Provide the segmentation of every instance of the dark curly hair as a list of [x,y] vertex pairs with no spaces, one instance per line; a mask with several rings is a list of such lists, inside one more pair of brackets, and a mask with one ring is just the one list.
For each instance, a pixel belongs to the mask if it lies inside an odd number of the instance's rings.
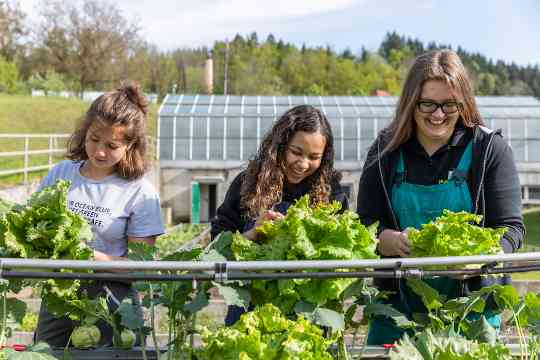
[[108,92],[100,96],[91,104],[78,128],[71,136],[68,142],[68,148],[67,157],[72,160],[87,160],[88,158],[85,147],[85,143],[88,130],[94,123],[98,122],[103,126],[126,126],[125,136],[128,146],[125,156],[116,166],[116,172],[120,177],[130,180],[142,177],[147,169],[145,127],[148,104],[142,91],[139,86],[133,83],[126,83],[116,90]]
[[241,187],[241,207],[249,217],[257,217],[261,211],[269,209],[281,200],[284,183],[286,179],[285,170],[285,153],[295,133],[300,131],[308,133],[320,132],[326,138],[326,144],[319,168],[305,180],[310,184],[310,199],[312,205],[323,202],[329,202],[332,183],[340,180],[340,175],[334,168],[334,154],[333,137],[331,127],[325,115],[315,107],[308,105],[301,105],[292,108],[282,115],[265,136],[254,159],[250,160]]

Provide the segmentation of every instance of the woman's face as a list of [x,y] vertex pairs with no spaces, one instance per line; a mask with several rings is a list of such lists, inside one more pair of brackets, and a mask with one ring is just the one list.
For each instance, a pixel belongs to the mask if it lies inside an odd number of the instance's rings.
[[125,126],[101,126],[95,123],[88,129],[85,141],[85,148],[88,159],[88,164],[91,171],[97,174],[105,175],[112,174],[115,170],[116,165],[123,159],[126,153],[128,145],[125,139]]
[[[415,108],[414,118],[416,125],[416,134],[418,141],[427,149],[436,149],[448,142],[454,130],[459,117],[459,108],[460,110],[459,100],[455,99],[451,88],[446,82],[438,80],[428,80],[423,86],[420,98]],[[436,105],[444,105],[441,107]]]
[[311,175],[320,167],[322,158],[326,147],[326,138],[319,132],[310,133],[298,131],[293,136],[288,145],[285,155],[285,174],[289,183],[294,184],[299,183],[306,178]]

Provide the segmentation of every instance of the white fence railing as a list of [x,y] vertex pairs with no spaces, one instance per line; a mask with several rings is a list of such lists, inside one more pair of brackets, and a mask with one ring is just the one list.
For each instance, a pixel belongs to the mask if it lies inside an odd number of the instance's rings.
[[[64,146],[59,147],[58,142],[59,139],[65,139],[69,137],[69,134],[0,134],[0,139],[24,140],[23,147],[20,151],[16,151],[0,152],[0,158],[23,156],[23,168],[7,169],[0,170],[0,177],[15,174],[23,174],[24,185],[28,183],[28,173],[35,171],[46,170],[50,168],[55,164],[54,155],[64,153],[66,150]],[[30,150],[30,141],[33,139],[48,139],[48,148],[42,149],[36,149]],[[33,155],[48,155],[48,160],[45,164],[41,165],[30,166],[30,157]]]
[[[54,155],[62,154],[66,154],[66,148],[63,141],[59,146],[59,139],[66,139],[70,137],[70,134],[9,134],[5,133],[0,135],[0,141],[7,139],[18,141],[23,140],[22,150],[14,151],[8,151],[0,152],[0,161],[4,158],[23,156],[23,163],[22,167],[11,169],[4,169],[0,168],[0,177],[17,174],[23,174],[23,181],[25,185],[28,184],[28,176],[31,172],[50,169],[56,163]],[[156,153],[156,139],[151,136],[147,136],[147,148],[148,154],[151,159],[155,159]],[[31,150],[31,140],[48,139],[48,146],[45,148]],[[30,166],[30,157],[33,155],[48,155],[48,159],[43,161],[43,164]]]

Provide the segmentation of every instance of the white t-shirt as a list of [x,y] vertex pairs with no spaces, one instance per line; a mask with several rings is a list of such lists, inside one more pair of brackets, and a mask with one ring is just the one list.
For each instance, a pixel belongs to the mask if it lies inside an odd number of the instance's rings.
[[93,239],[89,246],[108,255],[117,256],[125,256],[127,252],[127,244],[128,236],[135,237],[146,237],[155,236],[165,233],[160,213],[160,203],[159,196],[152,185],[144,178],[128,181],[114,174],[99,180],[92,180],[81,175],[80,170],[85,161],[78,161],[64,160],[52,168],[39,186],[40,191],[43,187],[52,185],[59,179],[69,180],[71,182],[67,199],[70,210],[83,216],[92,227]]

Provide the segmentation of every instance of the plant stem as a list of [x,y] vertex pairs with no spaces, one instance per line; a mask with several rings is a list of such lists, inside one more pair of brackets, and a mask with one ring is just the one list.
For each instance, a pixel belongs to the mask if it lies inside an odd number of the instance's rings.
[[154,295],[153,288],[152,284],[149,284],[149,295],[151,300],[150,303],[150,316],[151,328],[152,328],[151,332],[155,350],[156,354],[156,359],[159,359],[160,353],[159,345],[158,345],[156,333],[155,328],[155,308],[153,300],[154,299]]
[[7,314],[6,293],[6,288],[5,284],[1,284],[2,287],[1,296],[3,312],[2,323],[2,328],[0,338],[0,347],[4,348],[6,341],[6,336],[7,318]]

